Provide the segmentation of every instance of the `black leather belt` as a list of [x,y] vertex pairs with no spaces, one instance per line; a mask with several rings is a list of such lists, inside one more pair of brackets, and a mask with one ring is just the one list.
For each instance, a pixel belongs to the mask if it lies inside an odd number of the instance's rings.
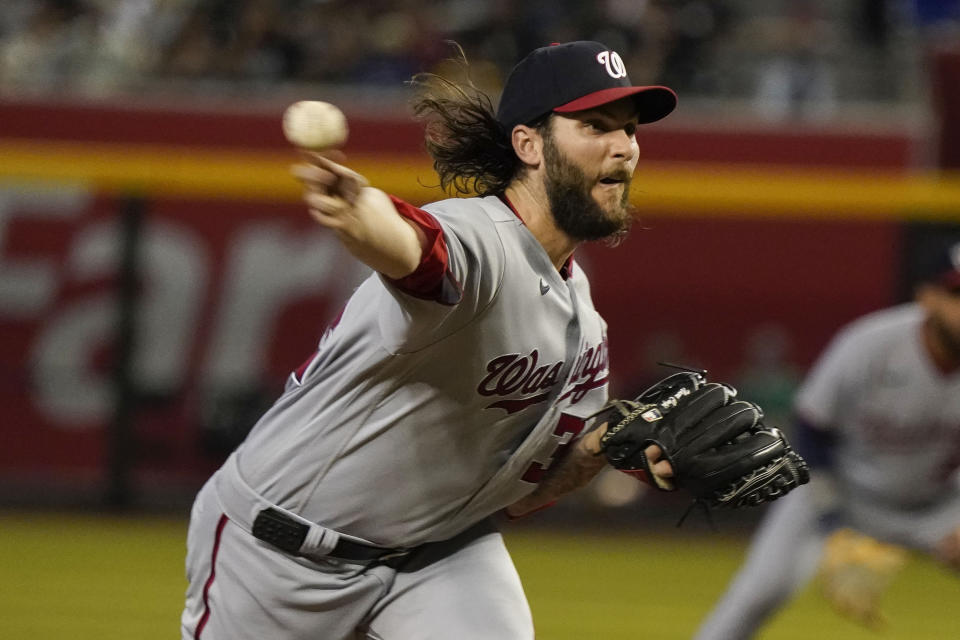
[[[252,532],[255,537],[293,555],[301,555],[300,549],[310,529],[309,525],[297,521],[281,511],[271,508],[259,512],[253,524]],[[327,555],[334,558],[351,561],[360,562],[395,560],[407,556],[411,550],[379,547],[351,541],[341,538],[333,549]]]

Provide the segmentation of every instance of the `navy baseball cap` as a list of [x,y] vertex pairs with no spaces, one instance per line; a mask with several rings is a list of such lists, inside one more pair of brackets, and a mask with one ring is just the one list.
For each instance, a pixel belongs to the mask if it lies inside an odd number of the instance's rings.
[[614,51],[602,43],[591,41],[576,41],[538,48],[529,54],[514,67],[506,81],[497,111],[497,120],[510,132],[517,124],[528,124],[551,112],[566,113],[594,108],[630,96],[634,98],[641,124],[653,122],[667,116],[676,107],[677,97],[673,90],[663,86],[633,86],[628,78],[622,58]]

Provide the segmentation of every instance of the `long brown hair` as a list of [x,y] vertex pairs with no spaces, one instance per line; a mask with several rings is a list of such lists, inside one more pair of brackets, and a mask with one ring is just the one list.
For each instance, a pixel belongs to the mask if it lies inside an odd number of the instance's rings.
[[468,62],[462,48],[452,42],[457,56],[449,61],[461,72],[465,80],[457,82],[437,73],[419,73],[410,80],[416,91],[413,106],[416,117],[425,122],[425,146],[433,161],[434,168],[440,178],[440,185],[446,192],[459,195],[486,195],[502,193],[523,167],[513,149],[509,132],[497,121],[492,101],[470,78]]

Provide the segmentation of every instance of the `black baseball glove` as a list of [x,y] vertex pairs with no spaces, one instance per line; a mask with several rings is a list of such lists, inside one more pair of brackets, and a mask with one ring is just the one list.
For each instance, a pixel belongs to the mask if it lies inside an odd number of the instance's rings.
[[[714,507],[736,508],[757,505],[776,499],[810,480],[806,462],[792,449],[781,430],[762,424],[763,412],[754,404],[736,399],[736,390],[728,385],[709,382],[698,372],[683,372],[671,375],[648,389],[634,400],[614,400],[598,416],[596,424],[608,423],[607,431],[601,438],[602,452],[613,467],[629,473],[638,473],[662,490],[686,489],[698,501]],[[644,451],[651,444],[659,445],[665,459],[671,464],[674,474],[671,482],[655,475]]]

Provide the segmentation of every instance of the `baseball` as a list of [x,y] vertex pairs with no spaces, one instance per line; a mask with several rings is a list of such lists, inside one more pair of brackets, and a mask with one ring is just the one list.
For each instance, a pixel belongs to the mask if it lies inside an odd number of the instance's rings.
[[319,151],[338,147],[346,141],[348,131],[346,118],[341,110],[329,102],[304,100],[293,103],[284,112],[282,122],[283,132],[288,141],[299,148]]

